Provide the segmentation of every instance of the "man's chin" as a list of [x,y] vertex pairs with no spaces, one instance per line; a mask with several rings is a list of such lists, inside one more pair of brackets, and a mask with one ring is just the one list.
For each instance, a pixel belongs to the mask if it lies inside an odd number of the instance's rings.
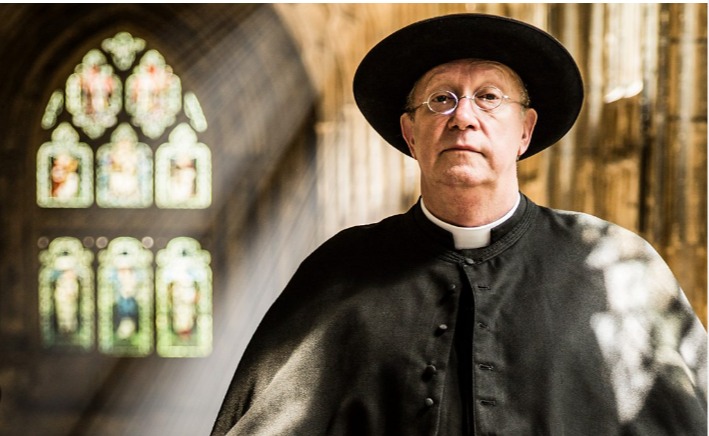
[[489,168],[484,165],[457,165],[449,168],[444,174],[444,178],[448,186],[474,187],[490,183],[492,175]]

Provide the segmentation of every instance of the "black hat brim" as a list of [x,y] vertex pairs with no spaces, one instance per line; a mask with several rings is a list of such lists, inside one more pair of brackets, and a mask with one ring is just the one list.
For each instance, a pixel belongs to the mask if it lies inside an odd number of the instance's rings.
[[401,134],[399,118],[404,111],[407,97],[417,80],[434,67],[454,60],[472,58],[496,61],[509,67],[520,76],[528,91],[532,107],[538,112],[538,119],[529,148],[520,158],[527,158],[557,142],[571,129],[581,109],[584,94],[582,77],[574,60],[564,46],[551,35],[533,26],[510,18],[481,14],[453,14],[434,18],[414,23],[395,32],[374,46],[361,62],[354,76],[353,87],[355,101],[368,122],[384,139],[403,153],[410,155],[408,147]]

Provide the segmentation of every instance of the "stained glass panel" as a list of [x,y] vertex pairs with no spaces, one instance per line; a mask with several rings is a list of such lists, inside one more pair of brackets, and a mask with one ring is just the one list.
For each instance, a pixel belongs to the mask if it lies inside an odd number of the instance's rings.
[[102,135],[106,129],[115,125],[117,121],[116,116],[122,108],[122,85],[120,79],[113,72],[113,66],[106,64],[106,58],[101,51],[94,49],[87,53],[80,64],[75,69],[75,73],[68,78],[66,85],[66,110],[73,115],[73,124],[81,128],[90,138],[95,139]]
[[172,68],[166,64],[162,55],[155,50],[149,50],[142,58],[139,65],[135,68],[133,74],[126,79],[126,111],[133,116],[132,123],[142,128],[143,133],[150,138],[157,138],[164,132],[166,128],[175,122],[175,117],[181,108],[181,84],[179,78],[172,72]]
[[40,207],[53,208],[81,208],[90,206],[93,201],[93,157],[91,148],[86,143],[80,143],[78,133],[67,123],[62,123],[52,132],[52,141],[44,144],[39,148],[37,158],[37,203]]
[[152,253],[137,240],[129,237],[120,237],[110,242],[106,249],[99,252],[98,285],[99,349],[104,353],[118,355],[142,356],[151,353],[153,341],[153,294]]
[[190,119],[190,123],[197,132],[204,132],[207,128],[207,122],[198,99],[194,93],[190,92],[186,92],[184,96],[184,109],[186,116]]
[[53,128],[57,121],[58,117],[62,110],[64,103],[64,96],[62,91],[57,90],[52,93],[49,100],[42,119],[41,124],[42,128],[47,129]]
[[[102,41],[101,48],[89,50],[66,81],[65,89],[54,91],[49,98],[41,122],[42,129],[52,130],[51,139],[40,147],[37,153],[37,205],[47,208],[88,208],[94,203],[94,183],[96,204],[104,208],[149,208],[153,203],[162,209],[196,209],[210,207],[212,191],[212,166],[210,148],[198,141],[197,133],[207,130],[207,121],[197,96],[191,92],[182,93],[181,81],[158,51],[146,50],[146,42],[126,32],[121,32]],[[40,248],[49,247],[41,253],[40,284],[40,312],[43,342],[48,345],[69,345],[91,349],[97,333],[100,352],[121,356],[147,356],[155,349],[164,357],[195,357],[208,355],[212,348],[212,276],[209,253],[193,238],[177,237],[158,253],[157,271],[153,269],[152,237],[146,235],[141,242],[131,237],[119,237],[110,242],[103,235],[95,240],[99,260],[97,270],[93,271],[93,253],[73,237],[58,238],[50,244],[43,237]],[[94,237],[87,237],[86,246],[93,246]],[[167,142],[160,138],[170,131]],[[158,148],[153,140],[164,142]],[[178,124],[178,115],[186,122]],[[94,273],[98,283],[94,289]]]
[[138,138],[132,127],[128,123],[123,123],[114,130],[111,137],[111,142],[100,147],[97,152],[97,204],[102,207],[142,208],[149,207],[153,200],[153,166],[152,151],[148,145],[138,142]]
[[198,357],[210,354],[212,347],[212,272],[209,265],[211,260],[209,252],[202,250],[200,244],[192,238],[180,237],[170,241],[166,248],[158,252],[156,260],[157,265],[156,276],[156,306],[157,350],[159,355],[166,357]]
[[124,71],[130,68],[134,61],[137,53],[145,49],[145,42],[143,39],[134,37],[128,32],[120,32],[112,38],[105,39],[101,46],[104,50],[112,55],[112,60],[118,69]]
[[39,296],[39,306],[42,341],[47,346],[71,346],[89,350],[93,345],[94,331],[94,297],[92,261],[94,255],[85,248],[77,238],[63,237],[52,241],[46,250],[40,251]]
[[161,208],[188,208],[192,209],[205,208],[211,204],[212,176],[210,149],[204,143],[198,143],[196,134],[189,125],[182,123],[171,132],[168,143],[161,145],[156,152],[156,205]]

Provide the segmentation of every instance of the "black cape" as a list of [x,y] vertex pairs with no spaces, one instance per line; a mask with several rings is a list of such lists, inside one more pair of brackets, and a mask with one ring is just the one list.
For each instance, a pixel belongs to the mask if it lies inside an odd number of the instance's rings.
[[426,219],[418,203],[405,214],[390,217],[379,223],[346,229],[311,253],[263,319],[240,362],[213,429],[213,435],[473,435],[706,435],[706,333],[666,264],[645,240],[626,230],[592,216],[539,207],[525,197],[514,216],[493,232],[491,246],[473,250],[453,250],[452,237]]

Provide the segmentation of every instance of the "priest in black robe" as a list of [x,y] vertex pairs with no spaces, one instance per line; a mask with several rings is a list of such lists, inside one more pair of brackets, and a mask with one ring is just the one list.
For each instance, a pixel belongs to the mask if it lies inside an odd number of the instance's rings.
[[260,436],[287,435],[525,435],[706,435],[706,333],[666,263],[643,238],[614,224],[583,213],[556,210],[537,205],[519,191],[516,163],[557,142],[573,126],[583,102],[583,84],[577,65],[563,46],[546,32],[519,21],[489,15],[463,14],[444,16],[412,24],[385,38],[366,55],[355,75],[354,92],[357,105],[373,128],[394,147],[417,160],[421,170],[421,198],[409,211],[372,224],[345,229],[318,248],[303,263],[263,319],[240,362],[214,426],[213,434]]

